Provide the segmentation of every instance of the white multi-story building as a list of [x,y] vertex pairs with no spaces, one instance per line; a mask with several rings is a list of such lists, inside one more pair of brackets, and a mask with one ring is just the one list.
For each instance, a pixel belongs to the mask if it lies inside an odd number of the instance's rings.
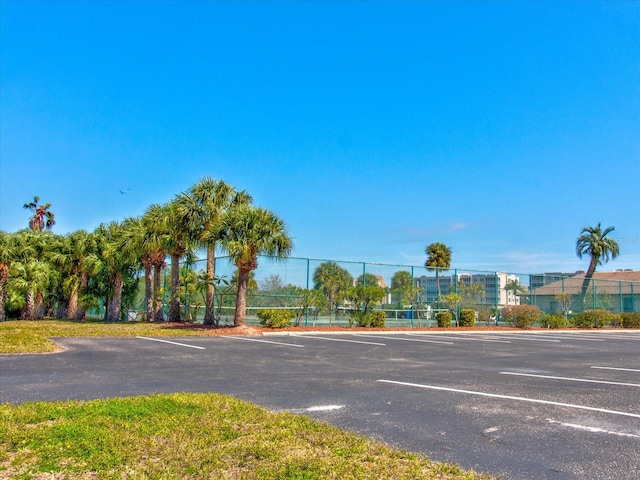
[[[461,283],[466,286],[470,286],[473,284],[478,284],[482,285],[482,292],[477,295],[476,301],[479,305],[498,306],[516,305],[520,304],[520,297],[512,290],[506,290],[507,283],[511,281],[519,281],[518,277],[514,275],[510,275],[505,272],[495,272],[497,273],[483,274],[459,273],[452,275],[439,275],[439,280],[440,292],[444,295],[454,291],[456,285]],[[438,287],[435,276],[422,276],[415,279],[417,285],[423,292],[423,296],[425,303],[431,303],[438,300]]]

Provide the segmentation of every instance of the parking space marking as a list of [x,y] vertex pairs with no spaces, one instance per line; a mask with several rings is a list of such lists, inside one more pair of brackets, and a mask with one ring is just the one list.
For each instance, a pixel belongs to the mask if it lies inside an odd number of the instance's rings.
[[640,418],[640,414],[599,408],[573,404],[523,397],[513,396],[483,392],[457,389],[432,385],[428,385],[381,379],[377,382],[427,389],[457,393],[494,398],[504,399],[524,402],[541,404],[571,408],[591,411],[635,418]]
[[638,435],[621,432],[612,431],[599,428],[580,425],[576,424],[566,423],[558,421],[551,419],[547,419],[548,423],[558,424],[565,427],[573,428],[581,430],[584,430],[595,433],[602,433],[619,436],[635,438],[640,438],[640,435]]
[[[487,342],[504,343],[511,343],[511,341],[506,340],[502,340],[490,338],[483,338],[483,336],[472,337],[471,335],[466,335],[462,334],[458,335],[453,335],[449,336],[447,335],[437,334],[438,338],[446,338],[458,340],[479,341]],[[407,335],[418,336],[429,335],[427,334],[412,333]]]
[[324,337],[313,335],[298,335],[292,334],[291,336],[310,338],[319,339],[330,341],[343,342],[363,344],[381,346],[386,346],[386,344],[382,343],[371,342],[351,340],[334,338]]
[[373,336],[364,334],[353,334],[360,337],[375,338],[379,338],[392,340],[407,341],[419,342],[426,343],[430,343],[443,344],[452,345],[455,343],[444,341],[430,340],[407,338],[403,338],[399,336],[383,336],[377,335]]
[[555,339],[531,338],[536,334],[524,334],[522,335],[509,333],[509,334],[498,335],[497,337],[502,339],[506,339],[508,338],[520,340],[531,341],[547,342],[554,343],[559,343],[562,341]]
[[248,337],[232,336],[221,336],[220,338],[240,340],[256,342],[263,343],[295,347],[304,348],[304,345],[293,344],[282,342],[263,340]]
[[595,369],[612,370],[621,371],[636,372],[640,372],[640,369],[621,368],[617,367],[596,366],[595,366],[591,366],[590,368]]
[[595,383],[613,385],[623,386],[640,387],[640,384],[626,383],[609,381],[586,379],[575,378],[565,377],[553,376],[534,374],[511,372],[504,372],[498,372],[503,375],[508,375],[530,377],[558,380],[572,381],[576,382]]
[[566,335],[558,334],[554,334],[543,333],[535,335],[542,335],[546,338],[566,340],[592,341],[597,342],[604,342],[605,340],[601,338],[596,338],[588,337],[578,334],[564,334]]
[[171,341],[155,338],[146,337],[140,336],[136,336],[136,338],[141,339],[153,341],[170,344],[180,346],[192,348],[196,349],[205,350],[205,348],[204,347],[192,345],[181,343]]

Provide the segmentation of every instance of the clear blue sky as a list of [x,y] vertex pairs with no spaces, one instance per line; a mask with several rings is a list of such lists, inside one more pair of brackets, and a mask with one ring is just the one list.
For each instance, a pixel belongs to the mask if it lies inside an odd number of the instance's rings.
[[530,272],[586,269],[587,261],[575,257],[575,241],[582,227],[589,225],[615,226],[622,256],[599,270],[640,267],[640,2],[538,2],[332,1],[318,2],[24,1],[0,0],[0,229],[11,232],[27,226],[29,213],[21,207],[36,195],[51,203],[57,222],[53,232],[64,233],[143,213],[149,204],[166,202],[204,176],[220,178],[250,192],[259,206],[269,208],[285,219],[295,243],[294,256],[423,265],[425,245],[440,240],[453,248],[453,267]]

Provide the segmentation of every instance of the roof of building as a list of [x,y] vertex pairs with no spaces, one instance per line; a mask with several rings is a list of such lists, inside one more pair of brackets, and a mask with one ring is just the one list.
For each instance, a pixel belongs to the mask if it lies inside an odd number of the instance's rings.
[[[640,270],[621,270],[609,272],[595,272],[590,283],[590,289],[594,284],[597,292],[604,292],[612,294],[628,293],[640,294]],[[574,294],[580,293],[584,279],[583,275],[576,275],[536,288],[533,293],[538,296],[541,295],[555,295],[563,291]]]

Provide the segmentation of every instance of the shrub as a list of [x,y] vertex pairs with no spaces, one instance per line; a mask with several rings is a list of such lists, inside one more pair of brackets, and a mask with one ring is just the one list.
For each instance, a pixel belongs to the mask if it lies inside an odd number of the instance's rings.
[[478,320],[483,323],[488,324],[492,319],[493,314],[491,310],[481,310],[478,315]]
[[353,327],[354,322],[356,326],[362,327],[366,327],[368,325],[368,321],[367,316],[365,312],[360,310],[350,311],[349,322],[349,327]]
[[451,327],[452,319],[452,315],[450,312],[446,311],[441,311],[443,312],[438,312],[437,317],[436,315],[438,327],[446,328]]
[[370,327],[379,328],[384,328],[386,325],[386,312],[379,310],[375,310],[370,312],[369,317],[369,323],[368,321]]
[[503,313],[504,318],[507,323],[518,328],[527,328],[536,322],[540,320],[542,311],[536,306],[530,305],[512,305],[504,308]]
[[541,323],[542,327],[554,329],[565,328],[569,325],[567,321],[562,315],[558,315],[546,314],[548,315],[543,315],[541,319]]
[[475,310],[471,309],[463,309],[460,315],[459,326],[464,327],[475,327],[476,315]]
[[620,314],[622,326],[625,328],[640,328],[640,312],[626,312],[621,314]]
[[574,324],[577,328],[600,328],[604,326],[618,321],[619,317],[615,314],[606,310],[598,309],[593,310],[586,310],[575,315],[572,320]]
[[260,320],[260,324],[267,327],[274,328],[282,328],[290,325],[292,320],[296,317],[295,311],[284,309],[265,309],[256,311],[256,315]]

